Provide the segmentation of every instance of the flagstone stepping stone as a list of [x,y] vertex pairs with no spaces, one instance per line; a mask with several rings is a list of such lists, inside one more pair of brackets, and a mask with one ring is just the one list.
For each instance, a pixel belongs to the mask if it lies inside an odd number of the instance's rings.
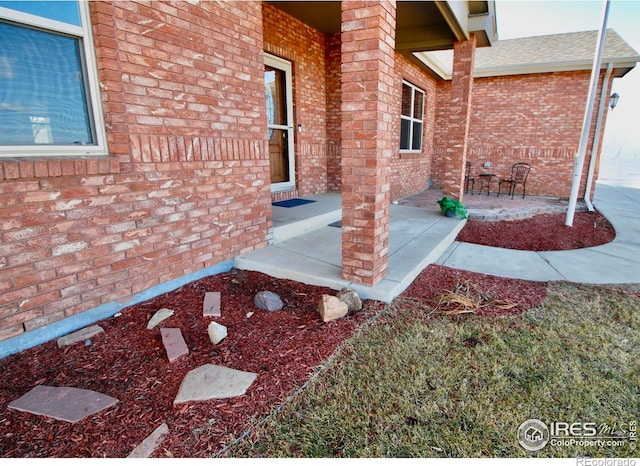
[[221,317],[221,292],[206,292],[203,304],[203,317]]
[[93,325],[82,329],[62,337],[58,338],[57,343],[58,347],[66,346],[77,343],[81,341],[84,341],[100,333],[104,332],[104,329],[98,325]]
[[128,458],[149,458],[163,439],[169,432],[167,424],[163,423],[157,428],[140,444],[128,455]]
[[165,348],[169,362],[173,362],[183,356],[189,354],[189,350],[179,328],[160,328],[163,345]]
[[177,395],[173,403],[174,405],[190,401],[205,401],[211,399],[221,399],[234,397],[244,395],[248,389],[257,377],[257,373],[246,372],[232,369],[222,366],[209,364],[205,364],[187,373],[181,384]]
[[147,329],[152,329],[160,323],[172,316],[175,312],[173,310],[166,308],[162,308],[157,311],[148,322]]
[[94,391],[71,387],[54,387],[38,385],[21,397],[9,403],[8,407],[16,410],[50,417],[60,420],[75,423],[91,415],[115,405],[120,400]]

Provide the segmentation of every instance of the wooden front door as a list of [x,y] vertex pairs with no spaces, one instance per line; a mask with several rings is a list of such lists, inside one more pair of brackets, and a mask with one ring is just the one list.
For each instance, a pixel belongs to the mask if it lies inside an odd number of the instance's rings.
[[267,128],[268,136],[272,191],[275,192],[293,189],[295,185],[294,172],[294,153],[292,115],[291,63],[273,56],[265,55],[265,77]]

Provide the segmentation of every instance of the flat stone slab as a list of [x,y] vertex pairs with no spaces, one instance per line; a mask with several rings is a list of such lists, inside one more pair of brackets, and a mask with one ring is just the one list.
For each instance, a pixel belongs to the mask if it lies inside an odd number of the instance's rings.
[[257,374],[232,369],[218,365],[206,364],[188,372],[182,382],[177,395],[173,403],[176,404],[192,401],[205,401],[211,399],[221,399],[234,397],[244,395],[257,376]]
[[147,329],[152,329],[160,323],[172,316],[175,312],[173,310],[166,308],[162,308],[157,311],[148,322]]
[[57,342],[58,347],[66,346],[80,342],[89,339],[98,334],[104,332],[103,328],[98,325],[94,325],[92,326],[86,327],[73,333],[64,336],[59,338]]
[[203,317],[221,317],[221,292],[206,292],[205,297],[203,303]]
[[160,328],[162,341],[166,351],[169,362],[173,362],[183,356],[189,354],[189,350],[179,328]]
[[140,444],[128,455],[128,458],[149,458],[163,439],[169,432],[167,424],[163,423],[157,428]]
[[21,397],[11,402],[8,407],[16,410],[50,417],[60,420],[74,423],[116,404],[120,400],[91,390],[69,387],[54,387],[38,385]]

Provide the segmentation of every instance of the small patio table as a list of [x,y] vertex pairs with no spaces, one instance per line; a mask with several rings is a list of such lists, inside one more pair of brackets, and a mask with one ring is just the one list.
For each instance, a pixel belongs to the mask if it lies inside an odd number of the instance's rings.
[[490,185],[492,180],[496,175],[492,173],[482,173],[478,175],[480,182],[480,187],[478,193],[482,193],[483,189],[487,188],[487,196],[489,196],[490,190]]

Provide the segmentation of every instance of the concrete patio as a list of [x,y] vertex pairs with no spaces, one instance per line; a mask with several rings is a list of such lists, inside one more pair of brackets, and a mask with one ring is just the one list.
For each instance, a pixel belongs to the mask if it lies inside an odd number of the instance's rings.
[[454,240],[466,221],[461,219],[444,217],[440,212],[437,203],[429,207],[416,207],[391,204],[390,219],[388,273],[384,279],[372,288],[344,280],[341,276],[341,228],[330,224],[341,221],[341,199],[339,194],[322,194],[305,198],[317,202],[291,208],[273,206],[274,229],[272,245],[253,252],[236,257],[234,267],[241,269],[259,271],[275,277],[294,280],[308,284],[328,287],[338,290],[344,287],[351,287],[364,298],[389,302],[404,290],[426,266],[436,261]]
[[[436,201],[443,196],[441,190],[431,189],[391,204],[390,210],[388,275],[372,288],[341,279],[341,228],[330,225],[341,220],[341,195],[336,193],[328,193],[304,198],[315,202],[292,208],[273,206],[274,227],[273,244],[265,248],[236,257],[234,267],[241,269],[259,271],[275,277],[294,280],[309,284],[328,287],[338,290],[345,286],[355,290],[364,298],[389,302],[403,291],[425,267],[437,261],[455,240],[458,233],[465,224],[465,220],[443,217]],[[464,197],[470,217],[482,220],[495,220],[524,218],[542,212],[564,212],[568,203],[559,199],[528,196],[524,198],[481,194],[469,194]]]

